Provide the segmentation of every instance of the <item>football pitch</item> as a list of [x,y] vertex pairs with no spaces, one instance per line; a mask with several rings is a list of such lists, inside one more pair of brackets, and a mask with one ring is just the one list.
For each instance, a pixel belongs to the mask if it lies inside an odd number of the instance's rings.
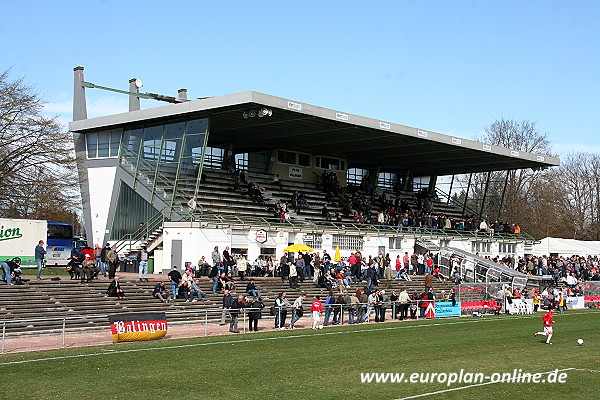
[[[296,399],[514,399],[521,398],[566,399],[600,399],[600,311],[579,310],[555,315],[553,345],[547,345],[543,336],[534,337],[534,332],[542,330],[541,315],[472,317],[334,327],[316,331],[310,329],[178,340],[164,340],[18,354],[0,355],[1,398],[20,399],[189,399],[271,398]],[[583,346],[576,345],[579,338],[585,339]]]

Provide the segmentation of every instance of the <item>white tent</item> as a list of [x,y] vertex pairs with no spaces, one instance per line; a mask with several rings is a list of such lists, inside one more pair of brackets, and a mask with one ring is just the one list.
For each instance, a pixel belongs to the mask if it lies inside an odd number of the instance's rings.
[[532,254],[538,256],[544,255],[557,254],[560,256],[570,256],[574,255],[585,256],[600,256],[600,241],[583,241],[572,239],[554,238],[548,237],[541,240],[541,243],[534,245],[533,248]]

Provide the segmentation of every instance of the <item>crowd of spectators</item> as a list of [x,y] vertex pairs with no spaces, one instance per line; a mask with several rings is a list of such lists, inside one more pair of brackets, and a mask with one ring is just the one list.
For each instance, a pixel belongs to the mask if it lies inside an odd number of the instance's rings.
[[473,215],[468,215],[458,218],[435,210],[435,204],[440,200],[425,188],[416,192],[415,197],[416,201],[412,204],[403,196],[399,186],[395,186],[392,197],[388,198],[389,194],[384,191],[377,192],[369,177],[365,177],[360,184],[349,184],[344,191],[340,185],[334,172],[324,172],[321,178],[322,185],[326,203],[322,210],[322,216],[329,220],[334,219],[334,214],[329,211],[328,205],[341,210],[341,214],[337,212],[335,219],[341,223],[343,215],[352,219],[355,224],[368,224],[395,227],[402,229],[418,231],[422,229],[435,230],[479,231],[492,234],[497,233],[506,233],[519,234],[521,230],[519,225],[497,220],[491,221],[480,219]]
[[499,256],[489,259],[495,262],[499,263],[525,274],[534,275],[551,276],[555,284],[564,283],[571,287],[577,284],[577,282],[590,281],[600,281],[600,274],[599,269],[600,263],[597,256],[591,257],[586,257],[574,255],[569,257],[553,256],[549,257],[545,255],[539,256],[528,255],[523,257],[510,254],[504,257]]
[[[405,197],[399,185],[394,186],[392,193],[377,189],[370,177],[364,177],[360,184],[349,183],[346,187],[342,187],[335,172],[325,170],[321,175],[319,183],[325,196],[325,201],[321,208],[320,216],[328,221],[342,222],[350,220],[359,225],[367,224],[404,229],[411,231],[430,230],[451,230],[502,234],[506,233],[517,234],[522,233],[519,224],[499,220],[489,221],[473,215],[448,215],[435,207],[439,200],[436,195],[425,188],[418,191],[412,196]],[[271,201],[264,197],[265,189],[249,180],[244,170],[231,168],[230,172],[234,183],[233,190],[254,203],[264,205],[271,213],[273,219],[282,222],[290,219],[292,210],[297,215],[310,207],[307,195],[298,190],[293,191],[288,200]],[[284,185],[277,174],[271,182],[282,190]]]

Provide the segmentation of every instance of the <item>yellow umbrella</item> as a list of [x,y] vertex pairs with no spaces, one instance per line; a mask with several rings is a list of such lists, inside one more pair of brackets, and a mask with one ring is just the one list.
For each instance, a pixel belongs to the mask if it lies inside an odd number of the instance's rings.
[[310,247],[306,245],[302,244],[295,244],[289,246],[284,249],[285,252],[295,252],[293,253],[300,252],[314,252],[314,250]]
[[335,254],[333,259],[336,263],[337,262],[341,261],[341,256],[339,246],[336,246],[336,249]]

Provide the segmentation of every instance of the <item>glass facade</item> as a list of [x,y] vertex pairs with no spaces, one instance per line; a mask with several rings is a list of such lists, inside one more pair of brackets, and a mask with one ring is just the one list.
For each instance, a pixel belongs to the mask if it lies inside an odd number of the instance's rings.
[[170,199],[171,206],[186,202],[197,193],[202,162],[205,151],[209,122],[208,118],[198,119],[126,129],[123,133],[123,137],[121,145],[121,164],[129,164],[137,183],[147,186],[155,196],[157,190],[163,190]]
[[122,131],[121,129],[111,130],[85,134],[86,141],[87,155],[88,159],[97,158],[118,157]]
[[378,175],[378,179],[377,186],[381,188],[387,189],[391,189],[396,185],[397,181],[397,175],[396,173],[386,172],[380,172]]
[[347,180],[348,184],[352,184],[359,185],[362,183],[364,178],[369,176],[369,172],[367,169],[355,168],[350,168],[347,172]]
[[123,182],[121,182],[113,226],[110,232],[110,240],[119,240],[127,234],[137,231],[140,227],[140,223],[145,223],[160,212],[145,200],[131,188]]

